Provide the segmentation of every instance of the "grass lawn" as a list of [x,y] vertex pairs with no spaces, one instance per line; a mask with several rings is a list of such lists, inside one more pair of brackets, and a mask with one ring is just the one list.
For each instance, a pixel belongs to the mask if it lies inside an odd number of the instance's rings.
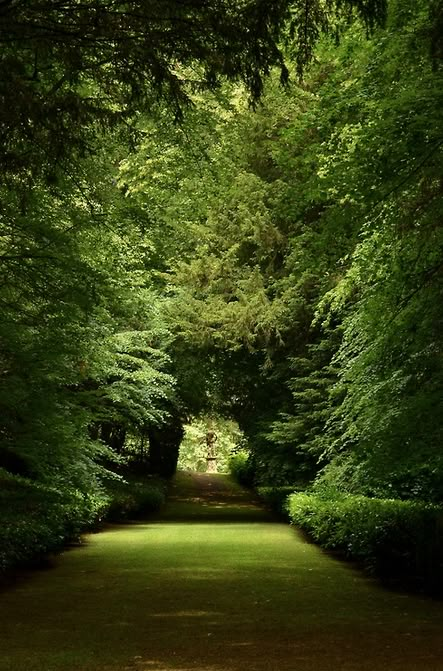
[[327,556],[314,546],[305,542],[291,527],[275,521],[225,476],[181,473],[176,479],[168,504],[160,517],[144,522],[109,527],[100,534],[88,536],[84,546],[67,551],[52,569],[28,574],[0,595],[0,671],[365,671],[443,671],[443,604],[412,596],[387,592],[349,567]]

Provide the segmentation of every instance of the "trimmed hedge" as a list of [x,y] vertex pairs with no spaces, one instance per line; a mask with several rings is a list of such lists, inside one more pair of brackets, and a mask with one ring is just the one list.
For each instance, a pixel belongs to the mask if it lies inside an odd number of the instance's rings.
[[417,583],[441,594],[443,584],[443,510],[435,505],[419,502],[384,499],[373,499],[362,496],[348,495],[331,499],[313,494],[299,493],[288,497],[287,508],[291,523],[302,528],[323,548],[337,550],[346,557],[358,561],[373,573],[382,577]]
[[110,519],[114,521],[143,514],[157,510],[165,500],[165,487],[162,481],[130,482],[121,481],[113,484],[109,489],[90,495],[85,494],[77,490],[60,491],[54,488],[9,473],[0,469],[0,574],[12,568],[40,562],[51,554],[59,552],[69,543],[78,542],[83,532],[95,529],[104,521]]

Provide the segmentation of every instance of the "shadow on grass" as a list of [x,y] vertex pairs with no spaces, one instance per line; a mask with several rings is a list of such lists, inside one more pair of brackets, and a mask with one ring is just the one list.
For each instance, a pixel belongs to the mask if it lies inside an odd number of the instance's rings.
[[224,475],[218,474],[206,474],[183,472],[177,474],[172,483],[167,505],[159,516],[161,520],[179,523],[201,523],[229,523],[274,522],[276,517],[264,508],[251,492],[241,487]]
[[232,505],[220,502],[211,504],[203,503],[199,504],[183,502],[171,504],[165,509],[160,517],[161,521],[165,521],[179,523],[231,523],[237,523],[274,522],[275,520],[271,513],[257,506],[245,505],[246,504]]
[[0,671],[402,671],[443,671],[443,612],[438,605],[384,593],[338,562],[333,562],[315,547],[304,543],[283,524],[261,524],[273,520],[270,514],[251,500],[250,495],[221,478],[180,477],[161,516],[110,527],[101,534],[91,536],[83,549],[75,549],[60,560],[54,575],[42,575],[4,596],[0,613]]

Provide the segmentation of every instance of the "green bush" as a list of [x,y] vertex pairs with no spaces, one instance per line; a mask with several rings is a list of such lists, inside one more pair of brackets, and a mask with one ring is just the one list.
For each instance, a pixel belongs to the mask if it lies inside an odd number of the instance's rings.
[[0,517],[2,521],[0,528],[0,573],[12,568],[39,562],[50,554],[60,552],[68,543],[78,542],[82,533],[89,530],[97,529],[102,522],[109,519],[116,521],[146,514],[158,510],[165,500],[165,484],[160,480],[139,481],[133,478],[129,480],[116,480],[105,489],[99,490],[92,494],[86,494],[77,490],[66,490],[62,492],[45,484],[35,482],[9,473],[0,469]]
[[312,538],[324,548],[336,550],[351,559],[357,560],[373,573],[385,577],[393,577],[417,580],[439,590],[443,579],[443,540],[439,530],[443,514],[441,509],[431,504],[418,502],[384,499],[373,499],[362,496],[349,495],[337,496],[332,499],[312,494],[298,493],[290,496],[288,500],[288,511],[291,522],[309,533]]
[[111,521],[122,521],[126,519],[136,518],[159,510],[165,501],[166,495],[166,488],[164,482],[157,478],[151,478],[148,480],[138,480],[130,477],[122,481],[114,482],[109,488],[111,495],[111,502],[107,516],[107,519]]
[[233,455],[228,462],[228,467],[231,474],[237,482],[247,487],[253,487],[254,471],[248,452],[242,450]]
[[2,521],[0,528],[0,571],[32,561],[38,561],[50,553],[58,552],[68,543],[78,539],[82,531],[93,528],[105,516],[109,503],[109,498],[104,494],[86,495],[77,490],[68,490],[61,492],[54,488],[18,476],[14,476],[2,470],[0,474],[0,513]]

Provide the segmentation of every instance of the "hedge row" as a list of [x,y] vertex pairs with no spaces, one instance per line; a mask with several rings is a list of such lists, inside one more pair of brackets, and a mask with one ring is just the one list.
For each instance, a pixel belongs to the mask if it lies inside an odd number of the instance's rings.
[[348,558],[358,561],[373,573],[386,578],[416,583],[434,592],[442,593],[443,587],[443,511],[435,505],[409,501],[373,499],[362,496],[349,495],[332,498],[303,493],[288,496],[287,509],[291,522],[304,530],[323,548],[336,550]]
[[165,487],[160,481],[144,482],[117,482],[107,489],[93,495],[88,495],[76,490],[61,491],[0,470],[0,574],[12,568],[38,562],[53,553],[61,551],[68,543],[77,542],[82,532],[95,529],[105,520],[118,520],[157,510],[165,500]]

